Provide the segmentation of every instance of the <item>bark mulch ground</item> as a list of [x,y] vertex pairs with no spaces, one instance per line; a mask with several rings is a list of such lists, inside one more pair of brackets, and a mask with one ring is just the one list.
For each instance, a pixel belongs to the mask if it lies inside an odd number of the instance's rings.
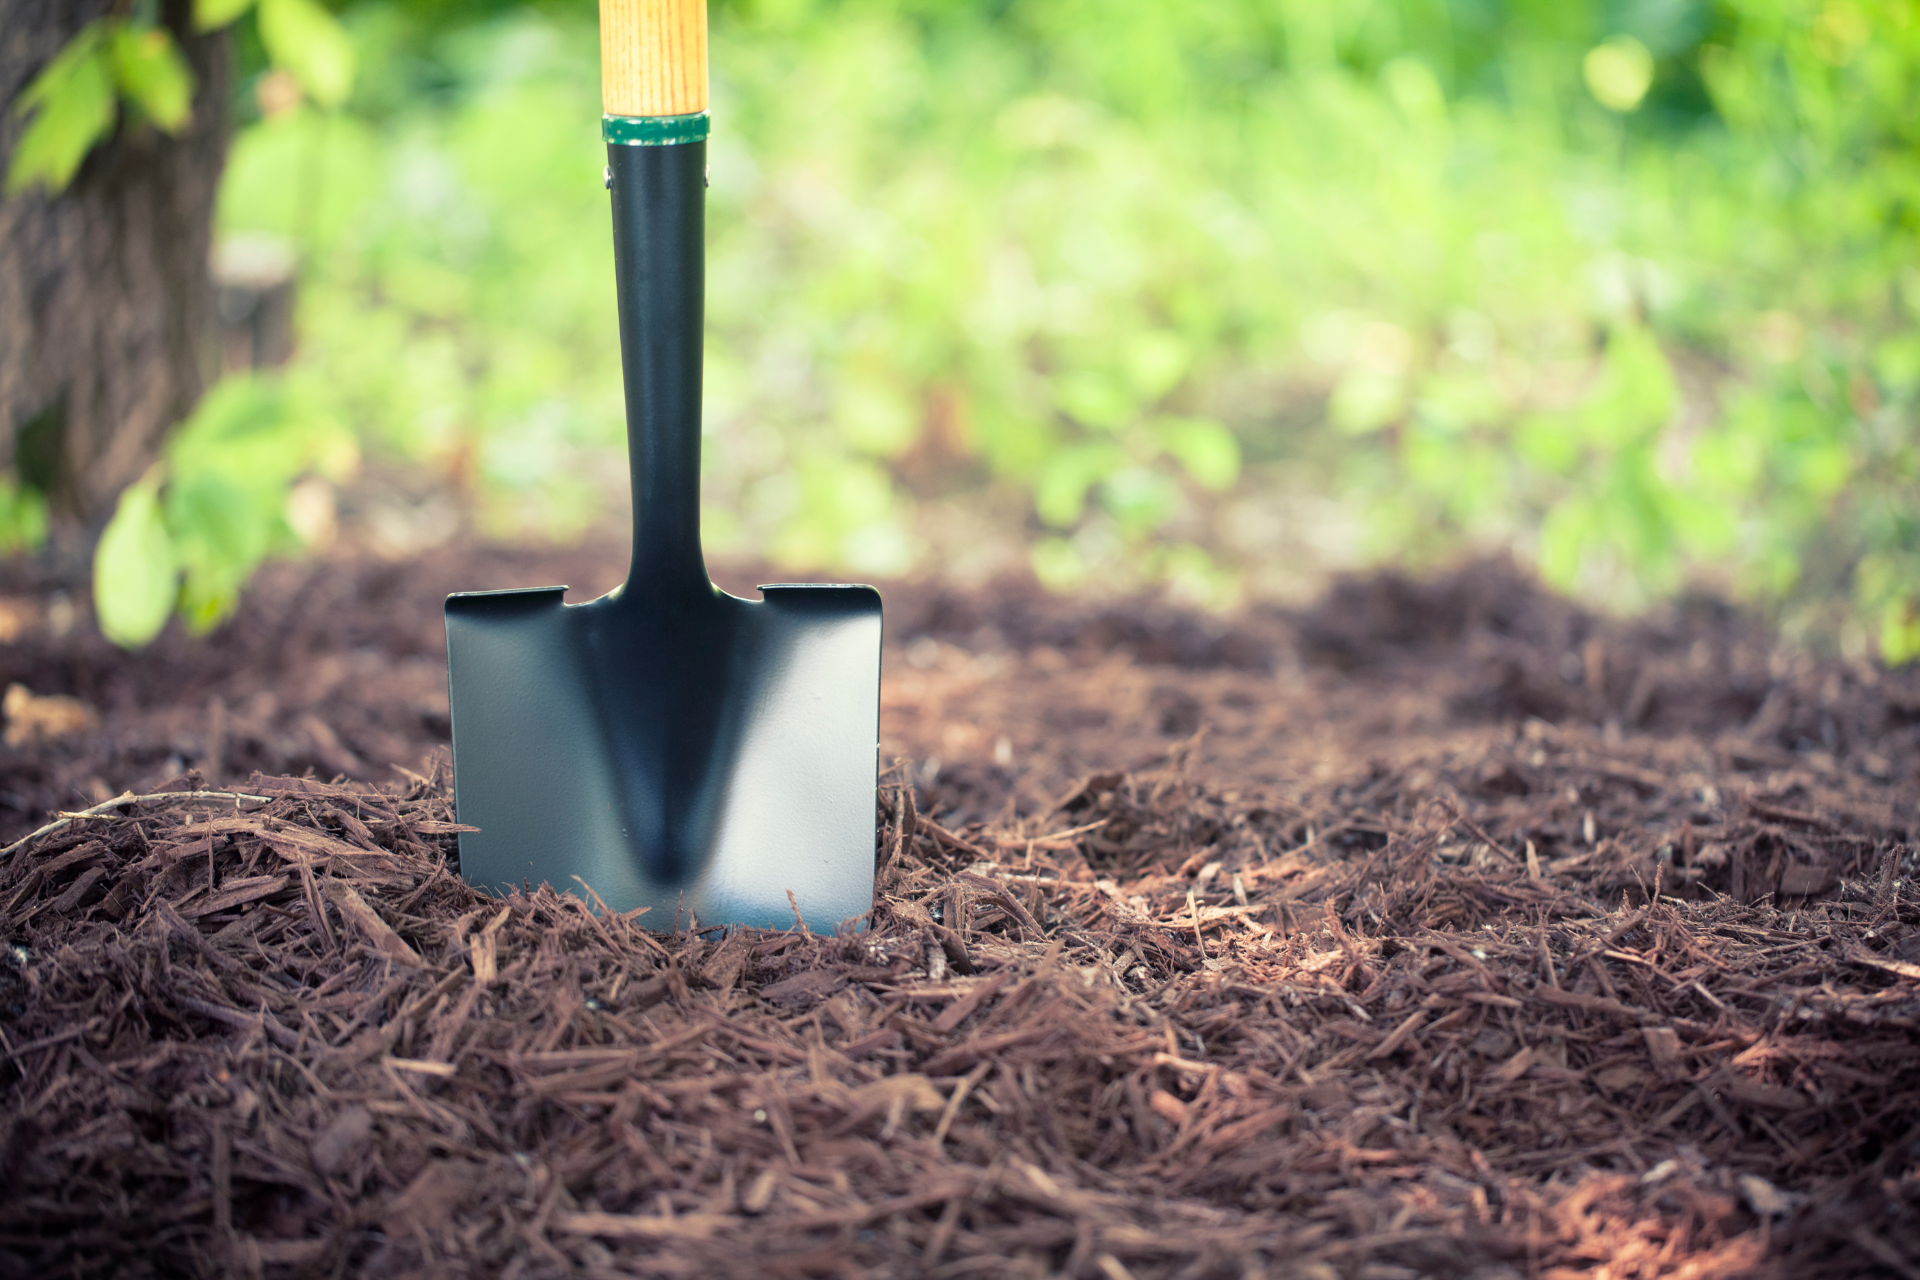
[[890,593],[876,912],[865,932],[719,932],[600,912],[548,888],[490,899],[457,878],[437,612],[447,586],[526,585],[566,566],[503,556],[401,568],[364,562],[274,568],[227,631],[125,657],[104,648],[16,571],[0,677],[9,683],[0,925],[0,1274],[1005,1276],[1596,1277],[1920,1275],[1920,904],[1913,843],[1920,786],[1920,677],[1792,656],[1743,618],[1703,600],[1633,625],[1594,618],[1494,564],[1424,583],[1388,577],[1345,582],[1315,610],[1210,621],[1144,605],[1054,603],[1018,587],[975,597],[910,586]]

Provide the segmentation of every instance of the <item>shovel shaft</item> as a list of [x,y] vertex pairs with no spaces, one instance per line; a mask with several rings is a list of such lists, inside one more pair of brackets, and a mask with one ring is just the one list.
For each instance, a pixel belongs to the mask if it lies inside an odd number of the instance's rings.
[[622,344],[633,504],[633,547],[627,594],[641,588],[670,598],[711,593],[698,538],[703,314],[705,141],[661,145],[609,144],[619,323]]
[[627,117],[659,117],[698,113],[708,106],[706,0],[600,0],[603,101],[607,115]]

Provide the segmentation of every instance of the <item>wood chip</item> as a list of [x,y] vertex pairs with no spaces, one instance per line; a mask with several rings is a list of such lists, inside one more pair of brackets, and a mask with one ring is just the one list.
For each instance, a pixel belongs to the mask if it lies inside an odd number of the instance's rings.
[[[457,878],[458,824],[444,755],[378,784],[266,775],[231,793],[187,776],[45,823],[0,861],[0,1267],[50,1275],[325,1273],[728,1276],[861,1270],[884,1275],[1475,1275],[1694,1274],[1897,1274],[1920,1250],[1912,1193],[1886,1164],[1920,1125],[1920,901],[1910,869],[1920,673],[1784,660],[1738,622],[1681,611],[1646,633],[1480,572],[1447,586],[1379,581],[1313,610],[1194,621],[1117,603],[1099,617],[889,595],[889,624],[939,633],[939,659],[908,697],[890,663],[886,735],[940,746],[884,778],[875,909],[859,932],[648,932],[649,918],[602,914],[549,887],[492,898]],[[305,713],[371,760],[398,726],[445,725],[444,681],[411,656],[420,688],[399,697],[356,645],[418,621],[410,655],[436,651],[439,598],[381,595],[380,612],[323,637],[298,630],[335,600],[322,576],[280,599],[273,665],[220,682],[222,756],[296,773],[316,764]],[[179,669],[190,699],[177,724],[104,692],[114,733],[19,750],[8,785],[43,815],[146,772],[150,747],[202,733],[211,676]],[[187,660],[162,644],[135,659],[84,649],[102,691]],[[1221,632],[1258,626],[1287,663],[1243,670],[1217,658]],[[1196,707],[1210,735],[1170,739],[1160,712]],[[1561,660],[1591,639],[1598,680],[1568,684]],[[74,654],[39,648],[17,659],[39,672],[73,670]],[[1002,731],[1021,745],[1016,776],[985,754]],[[1838,749],[1792,751],[1831,716]],[[362,573],[316,564],[261,572]]]
[[417,967],[424,964],[418,953],[395,932],[349,883],[339,880],[330,880],[327,886],[327,894],[339,909],[344,920],[357,929],[374,952],[397,962]]

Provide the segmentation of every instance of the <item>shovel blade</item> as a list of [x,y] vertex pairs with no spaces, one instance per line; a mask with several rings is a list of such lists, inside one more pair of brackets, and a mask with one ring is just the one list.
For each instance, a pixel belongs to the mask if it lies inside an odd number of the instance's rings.
[[655,599],[631,588],[578,606],[563,603],[564,588],[454,595],[446,608],[457,810],[461,822],[480,829],[460,836],[461,872],[469,882],[499,893],[542,882],[577,892],[576,877],[615,912],[650,907],[648,926],[663,930],[688,924],[786,928],[799,917],[827,931],[872,909],[881,606],[869,586],[763,586],[761,602],[712,593]]

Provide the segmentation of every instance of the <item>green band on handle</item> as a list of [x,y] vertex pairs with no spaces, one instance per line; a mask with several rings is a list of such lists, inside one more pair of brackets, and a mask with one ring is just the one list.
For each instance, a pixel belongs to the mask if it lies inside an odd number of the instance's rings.
[[690,143],[705,140],[710,133],[710,115],[705,111],[693,114],[653,117],[636,117],[603,115],[603,139],[610,144],[637,145],[666,145]]

